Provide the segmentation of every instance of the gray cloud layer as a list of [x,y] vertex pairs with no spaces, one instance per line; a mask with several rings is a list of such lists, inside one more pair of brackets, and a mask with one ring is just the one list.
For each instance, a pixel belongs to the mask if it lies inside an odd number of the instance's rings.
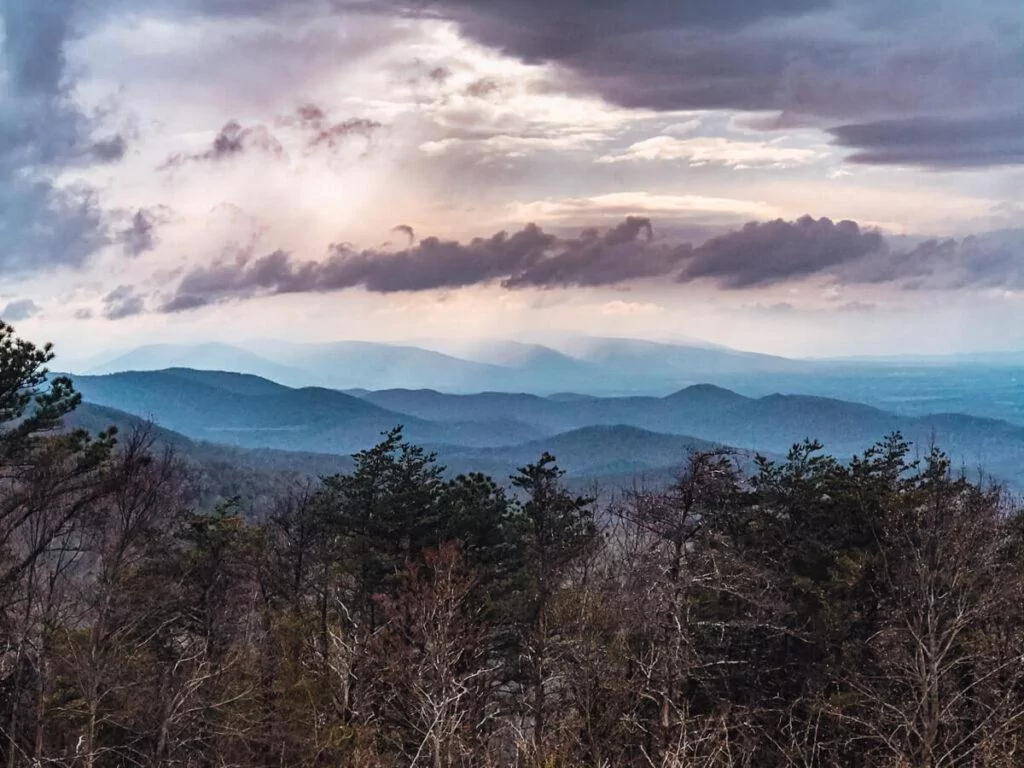
[[7,82],[0,108],[0,268],[23,272],[41,263],[81,263],[101,237],[101,217],[88,190],[63,190],[54,186],[48,168],[66,163],[83,150],[84,117],[66,104],[64,42],[68,36],[72,2],[67,0],[39,3],[32,0],[4,0],[0,7],[4,27],[3,66]]
[[1024,9],[1018,0],[908,2],[897,4],[874,0],[857,3],[836,3],[820,0],[709,1],[670,3],[658,0],[623,3],[576,0],[437,0],[426,5],[436,13],[457,20],[468,35],[531,62],[556,62],[570,74],[572,84],[626,106],[659,110],[698,109],[775,110],[834,128],[837,143],[852,150],[856,162],[911,164],[932,167],[961,167],[1024,163],[1024,135],[1019,118],[1024,109],[1024,57],[1020,43]]
[[95,138],[96,122],[78,110],[72,100],[64,48],[71,37],[76,8],[75,0],[3,0],[0,4],[4,33],[2,60],[5,92],[0,103],[0,267],[9,273],[26,272],[58,264],[78,265],[109,240],[105,217],[98,205],[93,190],[85,186],[59,186],[54,175],[67,166],[116,162],[124,156],[128,142],[122,134]]
[[928,289],[949,290],[969,288],[994,288],[1014,290],[1024,289],[1024,230],[1004,230],[969,236],[961,239],[927,240],[910,249],[895,252],[881,251],[843,265],[837,272],[838,279],[851,283],[892,284],[908,290]]
[[856,222],[804,217],[794,221],[752,222],[735,231],[709,239],[701,245],[671,243],[655,238],[650,220],[634,216],[603,232],[590,229],[573,238],[557,237],[532,224],[513,234],[504,233],[463,243],[430,237],[403,251],[355,250],[336,244],[323,261],[301,260],[282,250],[258,257],[245,250],[233,259],[188,271],[171,296],[162,301],[161,312],[177,312],[254,296],[294,293],[324,293],[359,287],[374,293],[410,292],[498,284],[507,289],[613,286],[650,278],[679,284],[706,281],[729,291],[774,285],[819,276],[841,284],[886,284],[902,290],[1006,287],[1024,289],[1024,230],[1010,230],[956,240],[926,241],[906,250],[892,250],[878,230],[861,228]]
[[1024,110],[1019,113],[968,118],[917,118],[845,125],[829,129],[837,144],[857,150],[848,159],[854,162],[878,164],[925,165],[940,168],[953,168],[988,165],[1024,163]]
[[106,295],[103,300],[103,314],[107,319],[116,320],[136,315],[142,313],[145,308],[145,299],[130,286],[126,285],[121,285]]
[[118,161],[125,154],[127,142],[121,134],[94,139],[97,127],[94,120],[80,112],[72,103],[64,49],[71,36],[76,7],[74,0],[1,0],[0,13],[4,28],[0,104],[0,267],[9,273],[25,272],[60,264],[77,266],[108,241],[107,223],[93,190],[83,186],[58,186],[55,175],[67,166]]
[[185,274],[174,293],[161,304],[164,312],[182,311],[228,300],[271,294],[332,292],[357,287],[376,293],[412,292],[498,283],[507,289],[609,286],[655,278],[681,283],[706,280],[729,290],[776,284],[816,275],[840,275],[850,282],[894,282],[919,279],[921,255],[891,255],[878,231],[860,228],[855,222],[804,217],[796,221],[756,222],[698,245],[670,243],[656,239],[649,219],[632,216],[603,233],[590,228],[574,238],[557,237],[532,224],[513,234],[501,233],[463,243],[430,237],[403,251],[353,250],[345,245],[333,245],[323,261],[300,260],[281,250],[259,257],[244,251],[232,260],[197,268]]
[[10,322],[16,322],[30,318],[41,312],[41,308],[32,300],[28,299],[10,301],[0,312],[0,318]]
[[646,219],[632,218],[603,234],[591,230],[572,240],[561,239],[532,224],[513,234],[503,232],[463,244],[429,236],[407,250],[391,253],[372,250],[354,251],[343,245],[332,245],[328,257],[321,262],[296,260],[289,254],[280,250],[256,259],[244,252],[234,261],[199,268],[185,275],[174,294],[162,307],[166,311],[189,309],[224,300],[260,294],[335,291],[358,286],[379,293],[455,288],[501,281],[508,287],[537,286],[603,285],[637,277],[663,275],[672,259],[670,248],[648,248],[641,235],[650,235],[650,224]]
[[857,261],[868,255],[882,251],[883,237],[875,230],[863,230],[853,221],[833,222],[826,218],[816,220],[806,216],[794,222],[779,220],[761,223],[753,221],[736,231],[711,239],[695,250],[679,275],[680,282],[709,277],[727,288],[744,288],[817,274],[831,267]]
[[[696,109],[762,110],[783,113],[783,120],[760,119],[761,127],[812,124],[832,130],[838,145],[850,149],[855,162],[951,168],[1024,163],[1024,131],[1019,130],[1024,107],[1024,8],[1018,0],[909,0],[896,4],[883,0],[693,0],[688,2],[585,0],[358,0],[142,0],[109,0],[95,5],[105,16],[128,8],[179,16],[258,17],[284,23],[299,13],[391,14],[453,19],[472,38],[530,62],[558,63],[562,80],[552,85],[601,94],[617,104],[661,110]],[[485,79],[478,86],[480,95],[495,96],[493,84]],[[39,63],[39,79],[47,79],[46,67]],[[448,71],[441,65],[435,71],[440,78]]]

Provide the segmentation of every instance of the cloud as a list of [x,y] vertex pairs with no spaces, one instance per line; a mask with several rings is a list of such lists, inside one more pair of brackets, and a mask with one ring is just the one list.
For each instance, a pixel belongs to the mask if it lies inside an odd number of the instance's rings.
[[575,238],[560,238],[532,224],[515,233],[500,232],[488,238],[476,238],[465,244],[429,236],[408,250],[390,253],[371,250],[355,251],[344,245],[332,245],[328,258],[322,261],[298,261],[282,250],[255,259],[245,252],[233,260],[198,268],[184,275],[173,296],[164,302],[162,311],[171,312],[191,309],[224,300],[263,294],[336,291],[356,287],[379,293],[445,289],[500,282],[507,288],[606,285],[639,278],[662,275],[677,265],[683,252],[668,246],[653,247],[650,221],[641,217],[632,217],[602,233],[590,228]]
[[[670,112],[681,110],[728,110],[779,114],[780,119],[761,118],[762,129],[804,124],[842,127],[858,118],[869,124],[879,121],[927,120],[956,124],[967,142],[939,142],[933,152],[912,153],[913,162],[931,167],[989,166],[1020,162],[1020,137],[1007,134],[1020,119],[990,117],[1010,109],[1016,115],[1024,105],[1024,61],[1019,52],[1020,12],[1018,0],[992,0],[983,4],[960,2],[907,2],[896,8],[882,0],[840,4],[826,0],[788,0],[668,3],[661,0],[640,0],[634,3],[552,2],[544,0],[435,0],[430,7],[456,21],[469,37],[530,63],[556,64],[567,88],[597,94],[620,106]],[[854,150],[859,162],[894,162],[869,136],[852,129],[841,133],[841,144]]]
[[145,299],[130,286],[121,285],[106,295],[103,300],[103,317],[112,320],[116,320],[140,314],[145,310]]
[[10,322],[16,322],[28,319],[38,314],[43,310],[33,301],[29,299],[10,301],[0,312],[0,318]]
[[865,302],[857,300],[853,300],[836,305],[832,311],[843,313],[864,314],[874,312],[878,310],[878,304],[873,302]]
[[91,153],[96,160],[101,163],[112,163],[121,160],[126,154],[128,147],[128,143],[126,137],[120,133],[115,134],[115,135],[95,141],[91,147]]
[[850,263],[837,272],[837,279],[848,283],[887,284],[906,290],[946,290],[1000,288],[1017,289],[1024,288],[1024,229],[995,231],[958,239],[928,239],[913,247],[893,252],[880,252],[862,260]]
[[280,121],[283,125],[296,125],[306,132],[307,148],[312,149],[323,148],[334,149],[353,136],[363,137],[368,143],[377,130],[383,127],[380,122],[364,118],[350,118],[340,122],[332,122],[322,107],[312,103],[307,103],[298,108],[294,117],[286,118]]
[[830,268],[861,260],[869,254],[881,252],[884,246],[882,235],[877,230],[863,229],[855,222],[846,220],[835,222],[827,218],[816,219],[805,216],[791,223],[780,219],[768,222],[752,222],[733,232],[713,238],[694,250],[677,279],[682,282],[711,278],[723,287],[736,289],[777,283],[821,273]]
[[632,144],[623,151],[598,157],[597,163],[614,163],[628,161],[658,161],[687,160],[691,166],[716,164],[738,169],[757,167],[784,168],[810,163],[822,157],[822,153],[811,149],[781,147],[777,143],[762,141],[757,142],[732,140],[721,137],[708,137],[681,139],[670,136],[658,136]]
[[605,231],[589,228],[573,238],[557,237],[532,224],[513,234],[502,232],[488,238],[476,238],[465,244],[429,237],[406,250],[394,253],[371,250],[356,251],[345,245],[334,245],[324,261],[302,261],[281,250],[256,258],[248,250],[231,259],[189,271],[161,309],[166,312],[182,311],[236,298],[273,294],[337,291],[357,287],[376,293],[413,292],[499,283],[507,289],[589,287],[617,285],[637,280],[660,278],[682,282],[709,279],[729,290],[782,282],[817,274],[882,248],[882,236],[873,230],[863,230],[854,222],[805,217],[795,222],[750,223],[732,233],[711,239],[699,246],[657,240],[649,218],[632,216]]
[[856,163],[895,165],[914,165],[938,168],[959,168],[1003,164],[1024,164],[1024,111],[1015,114],[965,118],[934,118],[924,117],[842,125],[829,129],[837,145],[857,149],[846,160]]
[[658,304],[647,302],[632,302],[620,300],[614,300],[601,306],[600,311],[602,315],[624,317],[654,315],[663,312],[664,308]]
[[394,227],[391,232],[405,234],[408,240],[408,244],[411,245],[415,243],[416,237],[414,229],[408,225],[401,224]]
[[[201,152],[172,154],[161,164],[160,169],[179,167],[190,163],[218,162],[242,156],[254,150],[279,159],[288,158],[283,144],[267,126],[259,123],[244,127],[236,120],[229,120],[218,132],[207,149]],[[338,122],[332,122],[324,109],[313,103],[305,103],[297,108],[293,114],[278,118],[274,121],[277,129],[295,129],[301,136],[307,152],[324,149],[333,151],[353,137],[361,137],[369,143],[377,130],[383,127],[378,121],[362,118],[351,118]]]
[[491,76],[487,76],[476,79],[464,88],[463,93],[468,97],[480,99],[485,99],[500,96],[507,91],[509,84]]
[[608,140],[609,136],[603,133],[590,131],[578,131],[574,132],[561,132],[557,135],[520,135],[500,134],[483,137],[452,137],[424,142],[419,149],[427,155],[436,156],[460,150],[516,158],[539,152],[564,151],[575,151],[589,149],[592,145]]
[[765,303],[759,302],[747,307],[751,310],[775,315],[788,315],[797,311],[797,307],[792,302],[781,302]]
[[690,253],[689,246],[660,246],[653,244],[654,232],[649,218],[633,216],[602,234],[596,229],[587,229],[576,239],[562,241],[555,252],[506,278],[503,282],[504,287],[557,287],[613,285],[632,280],[666,275],[676,269]]
[[218,162],[240,156],[254,149],[279,158],[284,156],[284,148],[275,136],[263,125],[256,125],[249,127],[242,127],[235,119],[226,123],[215,136],[209,148],[201,152],[188,154],[178,153],[169,156],[160,167],[161,169],[179,167],[188,163],[205,162]]
[[57,265],[78,266],[107,242],[106,220],[94,190],[87,186],[60,183],[62,169],[118,160],[127,147],[124,137],[93,141],[97,121],[79,111],[72,98],[72,81],[67,71],[65,48],[71,36],[75,7],[73,0],[5,0],[0,5],[5,40],[0,57],[0,217],[0,268],[9,274],[35,271]]
[[614,3],[594,3],[589,0],[561,0],[557,3],[541,0],[447,0],[434,5],[446,8],[453,17],[459,20],[468,33],[489,44],[508,48],[530,60],[564,57],[575,51],[581,51],[616,36],[627,36],[683,27],[711,31],[733,32],[765,19],[793,16],[828,6],[828,0],[767,0],[754,4],[739,0],[695,0],[685,3],[666,3],[661,0],[636,0],[628,4]]
[[117,243],[121,245],[125,254],[129,256],[138,256],[155,248],[158,243],[158,238],[156,233],[157,225],[166,221],[166,209],[161,207],[153,209],[140,208],[133,214],[129,225],[117,232],[113,239]]
[[[616,286],[644,280],[676,285],[706,282],[725,290],[744,290],[821,278],[833,285],[886,284],[897,290],[1024,287],[1024,230],[972,236],[959,241],[926,241],[906,250],[892,250],[880,232],[851,221],[805,216],[794,221],[753,222],[697,245],[660,239],[647,217],[631,216],[604,231],[590,228],[573,237],[561,237],[531,224],[512,234],[505,232],[463,243],[428,236],[404,251],[356,250],[347,245],[332,245],[324,260],[302,260],[283,250],[256,257],[249,246],[231,257],[186,272],[173,292],[159,302],[160,312],[173,313],[251,297],[296,293],[326,293],[355,288],[382,294],[452,289],[496,284],[508,290]],[[634,308],[613,303],[606,311],[632,312]],[[866,304],[849,304],[843,311],[868,311]]]

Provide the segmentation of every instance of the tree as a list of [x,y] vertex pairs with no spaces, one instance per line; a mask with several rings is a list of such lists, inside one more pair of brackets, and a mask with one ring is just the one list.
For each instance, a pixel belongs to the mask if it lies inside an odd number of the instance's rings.
[[[40,749],[40,697],[46,688],[46,649],[57,598],[55,580],[63,576],[76,556],[75,528],[79,518],[111,490],[106,470],[114,442],[113,430],[92,439],[85,431],[61,431],[62,418],[79,404],[80,398],[67,378],[50,378],[46,365],[54,358],[50,344],[40,348],[16,336],[13,328],[0,320],[0,620],[4,629],[6,651],[14,655],[3,714],[7,764],[12,766],[19,755],[37,754]],[[36,720],[32,734],[25,733],[22,724]],[[26,702],[30,685],[33,693]]]
[[392,592],[405,565],[425,549],[438,543],[438,504],[442,486],[442,468],[436,464],[435,455],[404,441],[400,426],[388,433],[382,442],[370,449],[355,454],[355,470],[349,474],[327,478],[318,502],[324,506],[324,518],[336,538],[338,555],[352,578],[353,591],[346,610],[366,623],[370,632],[380,623],[374,594]]
[[900,498],[887,507],[881,544],[886,554],[878,573],[880,607],[877,631],[867,640],[874,662],[849,677],[858,705],[839,713],[864,729],[865,741],[896,762],[926,768],[951,768],[962,765],[1010,765],[1016,763],[1024,710],[1024,643],[1019,630],[1022,579],[1019,564],[1007,560],[1007,546],[1013,540],[1012,519],[1005,514],[998,489],[985,490],[951,474],[949,459],[933,449],[920,472],[907,480]]
[[558,630],[551,623],[555,600],[566,586],[573,567],[600,539],[594,516],[593,499],[572,495],[560,484],[565,472],[557,467],[556,458],[545,452],[537,462],[520,468],[512,480],[513,487],[521,493],[522,499],[513,513],[513,528],[520,539],[524,556],[523,623],[519,640],[524,663],[523,677],[527,693],[526,710],[532,724],[531,747],[535,759],[542,760],[547,748],[546,739],[549,715],[549,694],[553,694],[552,682],[559,655],[557,644]]
[[488,646],[490,634],[476,578],[466,567],[458,544],[451,543],[424,554],[423,564],[410,563],[396,595],[380,597],[387,623],[372,641],[383,687],[381,694],[397,746],[410,765],[428,764],[438,768],[478,765],[485,751],[489,723],[495,715],[493,687],[500,665]]
[[708,625],[714,625],[713,635],[723,635],[725,622],[712,620],[713,602],[743,594],[741,580],[733,578],[731,553],[718,548],[710,535],[714,526],[740,506],[744,496],[735,456],[726,450],[692,452],[676,482],[666,491],[633,491],[615,511],[628,526],[625,535],[635,537],[636,558],[632,567],[630,593],[643,608],[637,612],[634,648],[635,665],[644,672],[636,684],[644,739],[643,752],[660,765],[686,745],[688,751],[696,739],[695,732],[706,727],[698,721],[697,692],[706,697],[715,695],[704,679],[724,661],[717,647],[704,641]]

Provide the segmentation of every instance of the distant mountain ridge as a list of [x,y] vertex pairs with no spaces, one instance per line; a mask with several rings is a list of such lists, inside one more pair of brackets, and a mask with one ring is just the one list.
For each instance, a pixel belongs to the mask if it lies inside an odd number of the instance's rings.
[[979,467],[1024,487],[1024,426],[961,414],[901,415],[860,403],[807,395],[772,394],[755,399],[715,385],[692,385],[663,397],[542,396],[502,392],[456,395],[430,390],[392,390],[349,393],[318,387],[290,388],[254,376],[184,369],[73,377],[87,401],[129,412],[195,439],[252,448],[345,454],[370,446],[388,429],[403,424],[410,441],[440,447],[455,460],[471,459],[485,466],[504,463],[512,447],[527,445],[538,451],[557,441],[569,441],[580,472],[608,474],[650,467],[654,455],[666,455],[667,445],[717,444],[777,454],[804,439],[817,439],[838,456],[850,456],[896,430],[926,451],[932,440],[949,452],[956,464],[972,471]]
[[331,389],[313,387],[291,388],[249,375],[178,368],[159,371],[137,371],[97,376],[73,376],[76,386],[87,402],[122,410],[193,438],[252,448],[266,448],[347,454],[374,444],[381,434],[398,425],[403,425],[409,438],[419,442],[450,442],[466,445],[496,445],[511,439],[529,440],[545,433],[500,414],[489,414],[479,421],[455,418],[440,423],[393,411],[362,398]]
[[78,373],[97,375],[130,371],[145,371],[175,368],[220,371],[249,374],[283,384],[299,385],[304,374],[301,370],[276,362],[236,346],[218,343],[206,343],[197,345],[181,345],[163,344],[147,345],[115,356]]
[[750,375],[772,371],[800,371],[802,363],[782,358],[703,345],[672,344],[626,339],[589,338],[566,343],[567,349],[509,341],[496,341],[467,346],[461,356],[414,346],[353,341],[307,344],[268,341],[244,345],[210,343],[191,346],[162,344],[141,347],[74,371],[82,375],[184,368],[252,374],[292,387],[320,386],[343,390],[364,389],[428,388],[451,393],[468,393],[485,391],[595,394],[664,393],[709,376],[725,374]]
[[365,391],[432,389],[443,393],[520,392],[571,399],[618,396],[663,396],[694,384],[712,384],[755,397],[786,391],[862,403],[901,414],[921,416],[938,412],[957,412],[1004,420],[1024,427],[1024,355],[956,355],[936,358],[906,356],[880,359],[793,359],[729,349],[698,340],[667,342],[619,338],[567,337],[554,334],[544,344],[495,339],[474,341],[438,340],[421,342],[423,346],[364,342],[305,344],[267,340],[242,344],[154,345],[70,366],[77,375],[182,368],[252,374],[294,388],[318,386],[359,394]]

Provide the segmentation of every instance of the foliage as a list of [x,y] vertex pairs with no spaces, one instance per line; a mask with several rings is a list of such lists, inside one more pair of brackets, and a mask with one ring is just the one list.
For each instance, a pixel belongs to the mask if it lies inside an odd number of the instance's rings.
[[49,347],[36,348],[0,324],[0,747],[6,766],[281,766],[657,766],[858,766],[942,768],[1018,765],[1024,732],[1024,518],[999,491],[957,476],[938,450],[916,460],[899,434],[845,463],[813,441],[794,446],[784,461],[758,460],[751,475],[736,455],[716,449],[692,453],[670,489],[631,489],[605,508],[568,490],[554,457],[544,453],[502,485],[479,473],[446,480],[434,456],[390,430],[375,447],[355,455],[352,470],[277,493],[268,514],[256,514],[241,498],[210,505],[187,464],[157,449],[144,428],[121,439],[59,428],[79,400],[69,382],[48,378]]

